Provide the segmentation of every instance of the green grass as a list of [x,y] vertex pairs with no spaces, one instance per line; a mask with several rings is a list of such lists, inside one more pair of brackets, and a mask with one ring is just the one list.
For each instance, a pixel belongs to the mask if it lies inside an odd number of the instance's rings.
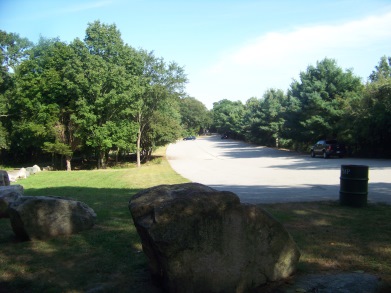
[[[139,169],[135,168],[68,172],[62,171],[42,172],[17,182],[25,187],[25,195],[50,195],[70,197],[86,203],[97,212],[97,224],[93,229],[79,234],[44,241],[16,242],[8,219],[0,219],[0,292],[84,292],[94,289],[100,292],[157,292],[150,283],[146,261],[137,232],[134,227],[128,207],[128,202],[133,195],[142,189],[161,184],[172,184],[188,182],[172,170],[166,160],[162,158]],[[321,203],[294,203],[267,205],[261,205],[284,224],[297,243],[302,253],[297,274],[303,274],[315,272],[362,271],[376,274],[386,282],[385,291],[391,288],[391,260],[391,205],[370,205],[365,208],[353,208],[343,207],[334,201]]]
[[146,165],[141,168],[68,172],[64,171],[42,172],[17,182],[25,187],[25,195],[51,195],[68,197],[76,199],[86,203],[97,213],[97,223],[92,230],[67,237],[61,237],[45,241],[18,242],[14,240],[11,226],[8,219],[0,219],[0,292],[83,292],[95,288],[99,288],[105,292],[148,292],[149,282],[146,262],[138,235],[134,227],[128,207],[129,200],[136,193],[145,188],[161,184],[172,184],[188,182],[173,171],[165,159],[157,163]]
[[364,208],[354,208],[343,206],[336,202],[319,202],[315,203],[298,203],[263,205],[263,207],[283,223],[299,246],[302,254],[299,265],[299,274],[328,271],[333,272],[344,271],[352,272],[357,271],[371,273],[376,275],[383,280],[384,284],[383,292],[391,292],[391,206],[383,204],[370,204]]

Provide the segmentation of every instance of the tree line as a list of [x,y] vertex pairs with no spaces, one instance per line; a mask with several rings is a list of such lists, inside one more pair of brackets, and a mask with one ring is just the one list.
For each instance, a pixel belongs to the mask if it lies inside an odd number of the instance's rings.
[[128,154],[133,153],[138,166],[151,159],[152,151],[181,137],[214,131],[256,144],[307,151],[309,146],[320,139],[336,138],[348,144],[351,155],[376,156],[391,156],[391,57],[382,56],[365,83],[350,70],[341,69],[335,60],[327,58],[307,67],[306,71],[300,72],[298,80],[294,80],[286,92],[280,89],[269,89],[259,98],[252,97],[244,103],[225,99],[215,103],[210,111],[199,101],[187,95],[184,90],[187,78],[183,68],[174,62],[167,62],[150,51],[134,48],[123,42],[120,32],[114,24],[109,25],[97,21],[88,24],[83,41],[77,38],[70,43],[55,39],[41,38],[36,45],[15,33],[9,33],[0,30],[0,162],[11,163],[41,160],[48,157],[59,158],[66,163],[66,170],[72,170],[71,162],[80,157],[96,162],[96,168],[105,168],[109,159],[116,161]]
[[219,133],[227,133],[233,138],[245,140],[257,144],[275,147],[281,147],[308,152],[310,146],[320,139],[337,139],[347,144],[351,155],[379,157],[391,157],[391,57],[382,56],[365,84],[351,70],[344,70],[338,66],[336,60],[327,58],[308,67],[306,71],[300,72],[299,79],[293,81],[286,93],[279,89],[268,89],[260,99],[254,98],[248,99],[244,105],[241,101],[222,100],[213,104],[213,112],[214,126]]
[[65,158],[67,171],[72,169],[71,162],[73,157],[93,158],[99,168],[105,168],[110,154],[117,158],[123,154],[136,153],[137,165],[149,160],[154,149],[174,141],[184,135],[196,134],[210,126],[209,111],[201,102],[187,95],[184,91],[187,78],[183,68],[174,62],[168,62],[143,49],[136,49],[123,42],[120,31],[115,26],[96,21],[88,24],[84,40],[76,39],[69,44],[57,39],[49,39],[41,38],[36,45],[15,33],[0,32],[1,59],[0,92],[0,158],[7,162],[22,162],[41,159],[46,156]]

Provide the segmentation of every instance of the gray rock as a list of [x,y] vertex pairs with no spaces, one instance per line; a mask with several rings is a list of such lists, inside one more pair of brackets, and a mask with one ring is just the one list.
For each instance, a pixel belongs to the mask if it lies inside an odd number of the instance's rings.
[[47,167],[43,167],[42,170],[43,171],[52,171],[55,169],[51,166],[45,166]]
[[84,203],[77,201],[63,198],[44,196],[24,196],[11,203],[8,210],[12,228],[17,237],[25,240],[46,239],[62,235],[69,235],[83,231],[92,228],[95,223],[96,215],[94,211]]
[[9,176],[8,175],[7,171],[3,170],[0,170],[0,186],[9,186],[10,184]]
[[8,172],[9,178],[11,182],[15,182],[19,179],[25,179],[31,174],[26,170],[27,169],[23,167],[23,168],[13,171]]
[[26,173],[28,173],[30,175],[35,174],[41,171],[40,167],[37,165],[32,166],[34,167],[27,167],[26,169]]
[[9,218],[8,208],[11,203],[15,201],[21,196],[23,196],[23,186],[19,185],[12,185],[10,186],[0,186],[0,218]]
[[129,202],[129,207],[133,220],[141,239],[144,252],[148,258],[150,272],[154,281],[158,283],[168,292],[246,292],[270,281],[276,281],[287,277],[292,274],[295,270],[300,254],[296,245],[289,234],[280,223],[269,214],[258,206],[241,204],[238,196],[230,192],[221,192],[200,184],[189,183],[174,185],[163,185],[145,190],[135,195]]

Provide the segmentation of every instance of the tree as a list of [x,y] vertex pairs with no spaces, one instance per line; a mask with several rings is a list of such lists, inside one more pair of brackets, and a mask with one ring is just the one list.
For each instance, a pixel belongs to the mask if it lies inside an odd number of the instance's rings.
[[4,31],[0,30],[0,42],[1,56],[0,54],[1,62],[1,66],[5,67],[8,72],[10,70],[15,71],[16,67],[24,60],[28,57],[28,51],[34,44],[26,38],[21,38],[18,34],[14,33],[8,33]]
[[[63,156],[72,156],[73,152],[70,150],[69,146],[63,143],[57,141],[53,143],[49,142],[45,142],[42,148],[44,152],[51,153],[52,155],[52,163],[54,166],[54,155],[56,154],[60,154],[62,159],[62,155]],[[67,165],[67,169],[68,171],[68,167]],[[62,165],[61,163],[61,167],[62,167]],[[61,159],[61,162],[62,163],[62,161]]]
[[212,118],[210,115],[210,113],[204,104],[192,97],[186,97],[180,99],[180,105],[181,123],[186,135],[194,135],[199,133],[203,133],[211,126],[212,122]]
[[28,59],[24,60],[15,70],[15,92],[10,98],[10,106],[9,110],[12,126],[11,141],[12,147],[19,156],[36,157],[40,152],[44,142],[50,140],[53,134],[52,129],[61,110],[56,102],[56,97],[62,85],[59,81],[56,70],[52,67],[52,62],[55,57],[51,56],[59,40],[49,40],[41,39],[40,42],[29,51]]
[[244,106],[241,101],[232,101],[225,99],[220,101],[213,104],[213,121],[214,125],[219,133],[229,133],[233,138],[242,139],[244,138],[244,132],[243,121],[242,119],[244,115]]
[[382,78],[387,78],[391,77],[391,57],[382,56],[380,60],[378,65],[376,67],[375,65],[375,70],[373,71],[369,77],[369,79],[372,83],[373,82],[377,81]]
[[27,51],[31,48],[32,44],[27,38],[21,38],[18,34],[10,33],[0,30],[0,48],[1,52],[0,57],[0,151],[9,147],[10,142],[9,133],[10,125],[9,112],[8,114],[10,96],[12,96],[12,92],[14,89],[14,72],[16,68],[27,56]]
[[164,146],[170,143],[175,141],[182,133],[182,128],[180,124],[181,121],[179,112],[176,105],[166,105],[165,109],[161,109],[154,112],[151,118],[152,118],[150,122],[144,130],[144,135],[142,136],[141,147],[141,153],[143,161],[147,161],[151,159],[152,152],[158,147]]
[[[28,59],[21,63],[16,72],[18,94],[14,96],[13,111],[19,114],[21,121],[13,121],[14,137],[14,141],[19,139],[21,135],[30,132],[33,137],[40,138],[33,141],[24,141],[23,144],[26,147],[42,148],[43,152],[47,150],[47,146],[51,144],[50,152],[59,154],[66,157],[66,162],[67,170],[71,171],[71,161],[73,152],[80,147],[80,142],[75,135],[78,126],[72,121],[71,117],[75,110],[76,101],[80,91],[76,83],[82,71],[80,60],[72,47],[62,42],[57,39],[49,40],[41,38],[38,44],[31,49]],[[64,144],[69,151],[64,152],[64,147],[59,147],[60,144]]]
[[359,78],[355,76],[351,70],[344,71],[337,65],[335,60],[327,58],[319,62],[318,61],[316,66],[309,66],[306,71],[300,73],[300,81],[294,81],[291,86],[288,92],[288,101],[289,101],[286,126],[291,139],[308,144],[320,138],[339,137],[342,130],[345,126],[341,124],[344,113],[343,107],[345,100],[354,95],[361,92],[363,87]]
[[[138,126],[136,147],[137,157],[137,166],[141,167],[141,153],[148,153],[147,149],[143,152],[141,142],[148,129],[152,129],[150,126],[153,121],[154,113],[157,111],[161,111],[174,100],[178,98],[183,92],[184,85],[187,80],[183,68],[174,62],[166,64],[162,58],[157,58],[150,52],[142,51],[144,65],[144,69],[141,81],[142,89],[137,96],[135,120]],[[151,147],[144,144],[143,147],[148,149]]]
[[286,96],[282,90],[272,89],[268,89],[264,94],[262,99],[258,100],[254,98],[246,102],[246,113],[245,118],[248,130],[246,136],[248,140],[269,146],[276,146],[278,147],[283,128],[285,121],[284,117],[286,104]]
[[391,142],[391,76],[387,72],[385,64],[386,57],[382,57],[379,66],[375,67],[376,71],[371,74],[370,81],[372,82],[367,83],[361,96],[355,99],[351,99],[350,103],[346,106],[346,116],[345,125],[351,125],[349,135],[350,141],[354,147],[353,151],[359,154],[375,156],[391,156],[389,146]]
[[[151,53],[134,49],[123,42],[120,34],[115,25],[107,25],[96,21],[88,25],[84,41],[76,39],[69,45],[57,39],[49,40],[42,38],[23,58],[15,59],[15,54],[4,55],[8,59],[1,63],[14,65],[15,79],[7,79],[11,76],[4,65],[2,67],[1,84],[8,92],[11,88],[4,80],[15,81],[9,104],[0,91],[0,118],[6,115],[13,118],[6,121],[12,131],[10,135],[12,147],[19,157],[42,154],[42,151],[65,156],[68,170],[71,170],[71,160],[74,152],[78,150],[85,151],[93,150],[98,158],[98,168],[104,167],[110,150],[137,151],[139,167],[142,156],[147,160],[154,147],[173,141],[181,134],[182,130],[180,123],[179,102],[183,94],[184,84],[187,80],[183,69],[174,62],[167,63],[161,58],[157,58]],[[0,148],[5,147],[8,135],[0,124]]]
[[245,140],[249,142],[256,143],[262,143],[259,141],[260,137],[259,130],[259,126],[262,122],[261,111],[261,104],[260,100],[255,97],[252,97],[246,101],[244,114],[243,117],[244,132]]
[[114,147],[129,147],[134,140],[136,132],[136,126],[132,121],[135,114],[136,104],[136,96],[140,91],[139,76],[135,76],[134,72],[141,72],[141,57],[131,48],[123,43],[120,33],[114,25],[106,25],[96,21],[87,27],[85,40],[85,47],[80,41],[76,40],[73,45],[78,48],[79,55],[83,57],[84,74],[79,80],[79,84],[83,89],[76,106],[76,111],[73,117],[76,124],[80,126],[79,136],[85,141],[87,145],[95,149],[98,155],[98,168],[105,167],[109,150]]
[[383,78],[379,78],[377,81],[367,85],[364,95],[363,104],[364,102],[363,112],[370,112],[366,116],[369,123],[365,123],[370,127],[367,131],[370,135],[371,139],[371,153],[377,155],[385,154],[390,156],[391,152],[389,146],[391,143],[391,77],[387,77]]

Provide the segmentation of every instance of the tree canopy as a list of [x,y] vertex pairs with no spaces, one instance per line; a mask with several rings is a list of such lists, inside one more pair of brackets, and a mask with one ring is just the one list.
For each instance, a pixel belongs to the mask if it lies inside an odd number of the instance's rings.
[[377,156],[391,156],[388,146],[391,138],[390,131],[390,104],[391,58],[383,56],[373,72],[369,75],[369,82],[365,85],[350,69],[344,70],[338,66],[336,60],[327,58],[307,67],[306,71],[300,72],[299,79],[293,81],[286,94],[281,89],[268,89],[260,100],[252,96],[245,104],[224,100],[214,103],[213,111],[214,125],[220,133],[230,132],[234,137],[243,138],[248,141],[269,146],[277,146],[307,151],[309,146],[319,139],[336,138],[348,144],[351,154]]
[[76,154],[96,158],[97,168],[105,168],[110,152],[123,153],[136,152],[138,165],[149,159],[152,151],[157,147],[175,141],[183,132],[181,124],[180,99],[185,96],[184,85],[187,80],[183,68],[174,62],[166,62],[164,59],[142,49],[137,50],[124,43],[117,27],[96,21],[88,24],[84,40],[76,39],[69,44],[63,42],[58,39],[42,39],[34,45],[14,34],[1,33],[2,57],[2,77],[0,85],[1,117],[11,117],[4,126],[0,123],[0,149],[9,148],[7,155],[21,161],[49,153],[64,157],[67,164],[67,170],[71,170],[71,159]]
[[294,80],[286,92],[280,89],[268,89],[261,98],[251,97],[245,103],[223,99],[213,104],[211,112],[202,103],[185,92],[187,77],[183,68],[174,61],[167,62],[152,51],[134,48],[124,42],[115,24],[106,24],[96,21],[88,24],[83,41],[77,38],[69,43],[56,39],[41,38],[36,45],[16,34],[0,31],[0,159],[16,162],[52,156],[65,159],[67,169],[72,170],[71,160],[75,157],[96,161],[96,168],[106,168],[110,155],[123,156],[135,153],[137,166],[151,159],[152,152],[158,147],[175,141],[182,136],[204,134],[213,129],[221,134],[225,133],[234,139],[240,139],[259,144],[303,150],[320,138],[337,138],[348,144],[352,155],[391,156],[388,146],[391,142],[391,57],[382,56],[365,84],[350,69],[342,70],[334,59],[325,58],[300,73],[298,80]]

